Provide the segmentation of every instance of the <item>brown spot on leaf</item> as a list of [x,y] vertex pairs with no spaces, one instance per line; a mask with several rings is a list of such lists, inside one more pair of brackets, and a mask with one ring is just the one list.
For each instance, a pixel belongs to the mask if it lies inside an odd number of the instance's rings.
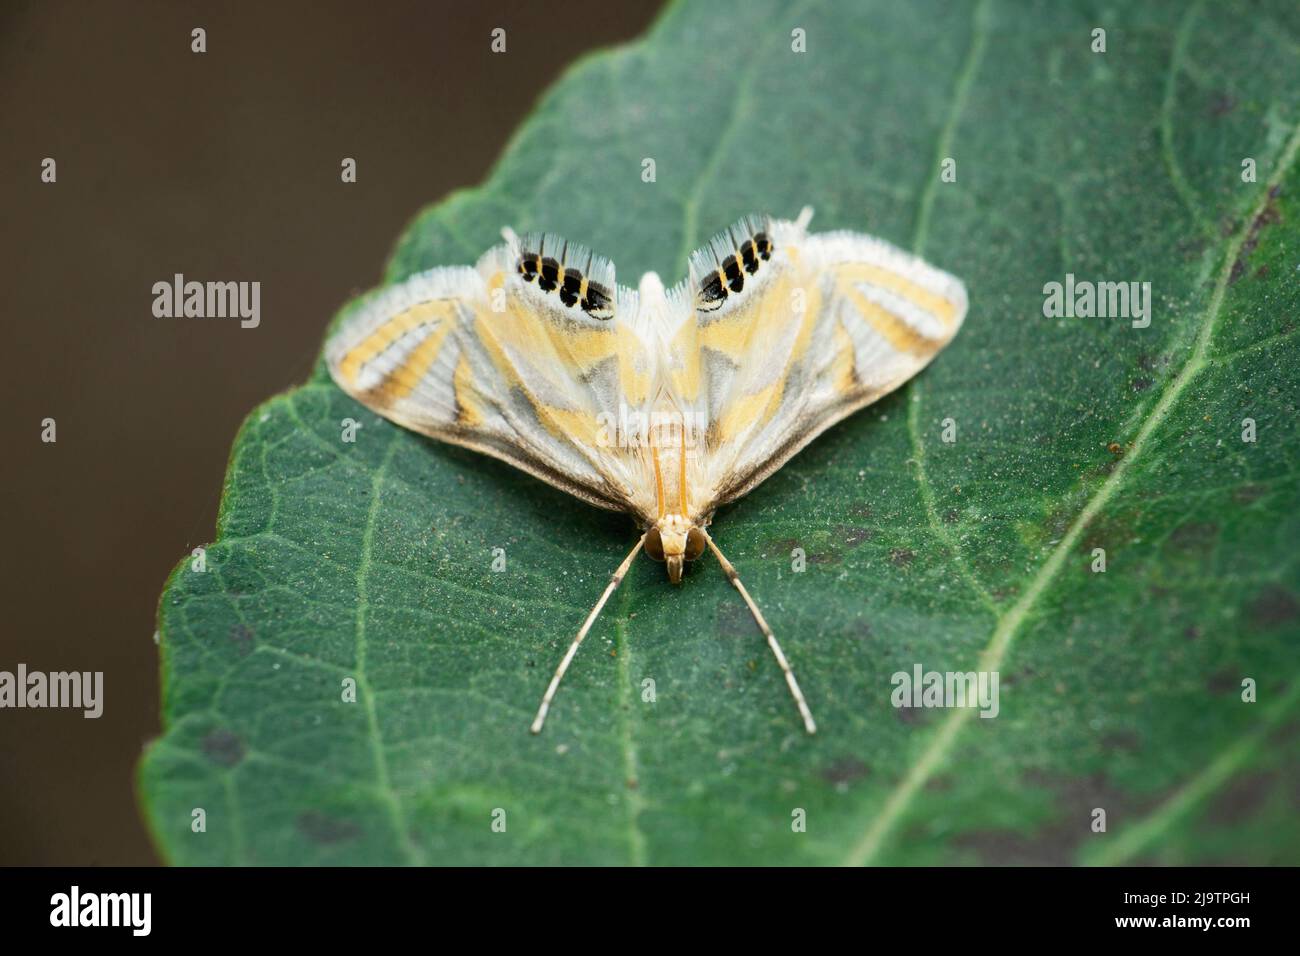
[[[1089,555],[1093,549],[1099,547],[1106,548],[1108,552],[1133,538],[1133,528],[1141,520],[1141,511],[1126,510],[1116,514],[1103,513],[1094,516],[1084,529],[1080,539],[1080,550]],[[1115,460],[1111,459],[1108,463],[1114,466]]]
[[232,732],[226,729],[218,728],[208,733],[203,739],[201,745],[204,754],[215,763],[221,766],[229,768],[234,766],[241,762],[245,754],[245,748],[241,739]]
[[838,525],[835,532],[842,537],[847,547],[853,548],[871,539],[874,533],[872,529],[856,526]]
[[1239,504],[1250,504],[1257,500],[1264,495],[1266,490],[1264,486],[1252,483],[1247,483],[1235,489],[1233,493],[1233,501]]
[[1276,200],[1278,192],[1276,187],[1269,192],[1269,198],[1265,206],[1253,221],[1231,270],[1229,278],[1230,283],[1237,281],[1246,271],[1246,261],[1258,244],[1262,230],[1266,227],[1281,221],[1281,213]]
[[1134,820],[1159,802],[1158,796],[1135,798],[1111,785],[1102,773],[1083,776],[1067,776],[1029,770],[1024,776],[1024,783],[1050,789],[1055,794],[1053,818],[1030,834],[1009,830],[981,830],[957,836],[954,843],[973,850],[985,865],[1070,865],[1076,862],[1078,848],[1086,840],[1099,838],[1091,829],[1094,807],[1106,810],[1108,831],[1113,833],[1124,820]]
[[781,555],[788,555],[796,548],[800,546],[800,542],[796,539],[792,538],[784,538],[770,540],[762,546],[761,553],[762,557],[766,558]]
[[1209,816],[1210,821],[1217,824],[1232,825],[1243,823],[1250,819],[1265,801],[1276,777],[1270,772],[1245,773],[1232,780],[1214,800],[1211,806]]
[[1210,99],[1208,111],[1211,117],[1218,118],[1226,115],[1234,110],[1237,104],[1237,99],[1225,91],[1218,91]]
[[1108,444],[1107,449],[1112,455],[1119,456],[1123,455],[1123,447],[1117,442],[1112,442]]
[[1103,749],[1107,751],[1136,751],[1140,749],[1140,739],[1135,732],[1127,730],[1117,730],[1104,735],[1100,741]]
[[864,777],[868,774],[869,769],[865,763],[855,757],[842,757],[821,771],[820,776],[829,783],[837,785],[846,785]]
[[1248,607],[1247,612],[1252,623],[1259,628],[1266,629],[1293,622],[1300,613],[1300,604],[1292,593],[1278,584],[1269,584],[1257,595]]
[[319,845],[332,845],[355,839],[360,833],[360,827],[353,821],[331,816],[316,810],[308,810],[299,814],[295,821],[298,830],[310,841]]
[[1219,670],[1208,677],[1206,681],[1206,689],[1209,694],[1219,696],[1232,692],[1240,688],[1240,675],[1234,671],[1224,670]]
[[927,722],[929,714],[925,708],[915,707],[897,707],[893,709],[899,722],[905,725],[919,725]]
[[1212,522],[1188,522],[1177,527],[1169,536],[1169,543],[1175,549],[1202,554],[1209,552],[1217,539],[1219,530],[1218,525]]
[[[1207,244],[1204,238],[1194,236],[1179,240],[1175,247],[1185,261],[1191,261],[1201,258]],[[1231,235],[1235,230],[1229,228],[1224,231],[1224,237]]]
[[240,657],[247,656],[253,649],[255,638],[253,631],[244,624],[238,623],[231,628],[228,636]]
[[903,548],[896,548],[890,550],[890,560],[895,566],[902,567],[909,566],[915,558],[915,554],[912,550]]

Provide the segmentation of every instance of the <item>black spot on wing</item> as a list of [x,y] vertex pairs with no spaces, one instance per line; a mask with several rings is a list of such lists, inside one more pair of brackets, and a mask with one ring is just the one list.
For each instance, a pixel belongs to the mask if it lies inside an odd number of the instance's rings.
[[726,299],[728,294],[722,280],[722,276],[719,272],[715,271],[705,278],[701,285],[698,298],[700,307],[706,311],[711,311],[721,306]]
[[613,316],[612,300],[608,289],[598,283],[588,282],[585,296],[582,301],[582,309],[594,318],[605,320]]
[[540,269],[540,258],[534,253],[526,253],[520,257],[517,267],[519,273],[525,281],[530,282],[534,281],[538,276]]
[[591,317],[606,321],[614,316],[612,285],[614,275],[612,263],[596,256],[589,250],[552,234],[539,233],[526,235],[520,245],[516,269],[523,281],[535,283],[543,293],[555,292],[561,303],[567,308],[578,306]]
[[540,277],[538,281],[539,286],[543,291],[550,292],[555,290],[558,286],[560,270],[559,263],[554,258],[544,257],[541,262]]
[[559,295],[561,300],[566,307],[572,307],[579,301],[582,285],[582,275],[579,270],[570,268],[565,271]]
[[774,252],[774,246],[766,229],[767,219],[751,216],[741,220],[694,253],[691,258],[691,267],[694,274],[701,277],[696,295],[696,308],[701,311],[712,311],[722,307],[730,295],[743,293],[747,278],[760,274],[764,262],[770,261]]
[[744,275],[734,255],[726,257],[723,262],[723,272],[726,278],[728,288],[733,292],[740,293],[744,287]]

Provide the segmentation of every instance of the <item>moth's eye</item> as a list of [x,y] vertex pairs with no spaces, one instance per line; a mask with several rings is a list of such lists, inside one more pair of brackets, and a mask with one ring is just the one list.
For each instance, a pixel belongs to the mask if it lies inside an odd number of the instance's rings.
[[660,532],[657,528],[651,528],[646,535],[644,545],[645,550],[648,556],[653,560],[661,562],[665,560]]
[[699,528],[693,528],[688,531],[685,549],[685,559],[688,561],[693,561],[699,558],[706,548],[706,539],[704,534]]

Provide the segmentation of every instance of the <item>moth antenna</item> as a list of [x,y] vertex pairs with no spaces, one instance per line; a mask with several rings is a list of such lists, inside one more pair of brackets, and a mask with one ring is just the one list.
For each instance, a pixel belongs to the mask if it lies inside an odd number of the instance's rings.
[[815,213],[813,207],[809,205],[803,207],[796,221],[795,225],[801,229],[806,229]]
[[[802,717],[807,733],[812,734],[816,732],[816,725],[810,710],[793,672],[773,632],[754,601],[740,580],[738,573],[706,531],[700,529],[709,547],[716,557],[730,581],[742,597],[763,634],[777,661],[784,674],[787,684]],[[805,212],[811,213],[810,208],[805,208]]]
[[513,247],[519,246],[519,238],[516,232],[510,226],[506,226],[501,229],[501,235],[505,241]]
[[645,541],[644,533],[614,573],[605,590],[589,614],[559,665],[543,697],[538,711],[530,729],[533,734],[540,733],[558,686],[582,642],[609,598],[621,582],[636,555]]

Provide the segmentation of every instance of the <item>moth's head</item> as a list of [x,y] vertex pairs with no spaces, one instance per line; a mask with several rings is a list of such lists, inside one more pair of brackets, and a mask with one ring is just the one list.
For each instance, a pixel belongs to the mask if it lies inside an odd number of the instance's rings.
[[680,584],[684,561],[693,561],[700,557],[707,545],[704,531],[689,520],[679,515],[668,515],[659,519],[646,533],[644,547],[647,554],[654,560],[665,563],[670,582]]

